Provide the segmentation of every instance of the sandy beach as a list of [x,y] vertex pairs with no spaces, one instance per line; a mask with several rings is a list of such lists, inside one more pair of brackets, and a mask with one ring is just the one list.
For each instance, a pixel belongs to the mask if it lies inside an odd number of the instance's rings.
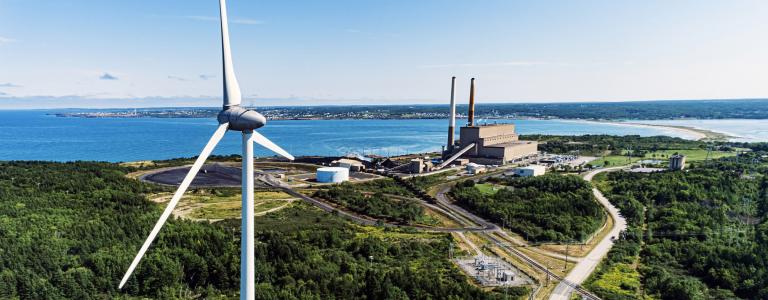
[[669,131],[674,132],[686,139],[693,140],[727,140],[729,136],[721,133],[684,126],[661,125],[653,124],[647,124],[635,122],[615,121],[603,121],[581,120],[561,120],[566,121],[586,123],[595,123],[612,125],[625,127],[648,128],[662,128]]
[[687,126],[673,125],[650,124],[634,121],[602,121],[580,120],[569,120],[575,122],[596,123],[620,126],[628,126],[642,128],[662,128],[669,131],[674,132],[686,139],[693,140],[716,141],[726,141],[739,137],[725,133]]

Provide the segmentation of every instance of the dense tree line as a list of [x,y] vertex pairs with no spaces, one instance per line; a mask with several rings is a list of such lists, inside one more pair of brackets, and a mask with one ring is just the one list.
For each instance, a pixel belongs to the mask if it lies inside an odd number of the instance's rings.
[[437,184],[445,182],[448,176],[454,175],[458,172],[455,171],[448,171],[432,175],[424,176],[417,176],[407,179],[407,181],[414,185],[417,188],[423,190],[427,190],[428,188]]
[[[618,172],[605,175],[600,185],[608,197],[628,220],[629,229],[610,252],[607,260],[593,276],[589,286],[605,299],[635,298],[644,293],[662,299],[726,299],[733,298],[768,299],[768,202],[768,181],[762,176],[751,178],[742,176],[746,165],[727,160],[701,164],[686,172],[669,172],[649,174]],[[641,285],[612,288],[610,282],[603,280],[616,274],[611,272],[619,264],[631,264],[636,259],[640,264],[636,271],[642,278]]]
[[552,241],[582,241],[586,239],[599,228],[604,217],[602,209],[593,196],[590,184],[577,176],[549,174],[544,176],[523,178],[508,178],[496,182],[506,187],[492,194],[482,193],[475,185],[474,181],[469,180],[458,184],[451,192],[451,196],[458,201],[458,204],[498,224],[504,224],[512,230],[525,236],[528,240],[545,242]]
[[420,218],[423,214],[424,210],[417,200],[409,199],[395,199],[386,195],[380,190],[373,193],[364,193],[357,185],[349,183],[345,183],[317,190],[313,196],[333,202],[353,211],[359,213],[373,217],[380,218],[402,223],[410,223]]
[[407,196],[411,197],[416,196],[410,190],[398,183],[392,178],[383,178],[355,184],[356,189],[365,192],[369,192],[374,193],[384,191],[388,194],[393,195],[403,196]]
[[[124,173],[135,170],[114,164],[79,162],[68,163],[2,162],[0,166],[0,299],[134,299],[141,298],[176,299],[181,298],[236,299],[239,286],[239,220],[230,220],[212,224],[175,220],[169,221],[123,290],[117,290],[117,284],[160,213],[162,207],[149,202],[144,195],[166,189],[125,178]],[[399,233],[390,235],[386,230],[363,231],[340,218],[301,204],[256,220],[257,287],[259,299],[502,299],[501,294],[484,291],[468,283],[467,279],[447,258],[450,236],[443,234],[420,235],[418,240]]]
[[[475,113],[478,118],[511,117],[534,117],[545,118],[550,117],[568,119],[638,119],[642,120],[691,118],[698,119],[763,119],[768,118],[768,99],[746,99],[744,100],[698,100],[664,101],[613,102],[573,103],[480,103],[476,105]],[[266,108],[265,114],[269,115],[271,110],[284,114],[298,113],[308,115],[341,119],[346,118],[448,118],[448,103],[444,105],[372,105],[350,106],[327,106]],[[467,104],[458,104],[456,110],[460,113],[467,112]],[[215,115],[213,109],[210,114]]]
[[[698,100],[664,101],[613,102],[573,103],[478,103],[475,110],[476,117],[489,119],[501,117],[530,117],[547,118],[612,120],[621,119],[633,119],[637,120],[690,118],[697,119],[763,119],[768,118],[768,99],[746,99],[744,100]],[[392,119],[413,118],[448,118],[448,103],[444,105],[372,105],[350,106],[327,106],[266,108],[265,114],[269,115],[271,110],[284,114],[298,113],[308,115],[341,119],[348,118],[388,118]],[[463,114],[468,108],[466,104],[459,104],[456,111]],[[215,116],[215,110],[210,113]]]

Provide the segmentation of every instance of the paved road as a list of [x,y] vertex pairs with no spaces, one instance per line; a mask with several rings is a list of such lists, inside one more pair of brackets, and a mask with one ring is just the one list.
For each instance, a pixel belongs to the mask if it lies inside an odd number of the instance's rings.
[[[565,282],[561,282],[553,291],[549,299],[552,300],[568,300],[574,290],[573,284],[581,284],[586,280],[609,251],[613,245],[613,239],[617,238],[620,232],[627,229],[626,220],[620,215],[618,209],[610,203],[606,197],[596,188],[593,188],[593,192],[598,201],[603,205],[615,222],[613,227],[607,235],[577,264],[574,267],[565,278]],[[599,173],[619,170],[624,167],[615,167],[592,171],[583,177],[586,181],[591,181],[594,176]]]

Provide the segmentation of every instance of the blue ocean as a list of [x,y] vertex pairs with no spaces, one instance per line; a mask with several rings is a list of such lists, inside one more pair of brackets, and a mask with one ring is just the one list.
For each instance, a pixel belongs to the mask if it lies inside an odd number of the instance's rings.
[[[37,160],[60,161],[89,160],[113,162],[164,159],[195,156],[199,153],[218,124],[213,118],[92,118],[58,117],[50,114],[66,110],[0,110],[0,160]],[[446,141],[447,120],[429,119],[425,120],[298,120],[270,121],[260,132],[295,155],[343,155],[349,153],[391,155],[441,150]],[[656,127],[647,127],[564,120],[494,120],[495,122],[516,124],[518,133],[525,134],[581,135],[586,134],[634,135],[648,136],[665,135],[689,138],[683,132]],[[240,133],[229,132],[213,153],[221,155],[240,153]],[[267,156],[272,154],[256,146],[256,155]],[[457,125],[463,124],[466,120],[457,120]]]

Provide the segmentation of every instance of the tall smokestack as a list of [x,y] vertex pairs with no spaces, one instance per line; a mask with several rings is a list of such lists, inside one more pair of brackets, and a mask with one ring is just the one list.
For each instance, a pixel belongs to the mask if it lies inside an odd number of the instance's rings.
[[475,78],[471,78],[470,95],[469,103],[468,118],[468,126],[474,126],[474,119],[475,103],[474,99],[475,91]]
[[455,132],[454,130],[455,126],[455,119],[456,113],[455,100],[454,96],[455,94],[455,83],[456,77],[453,75],[452,80],[450,99],[450,113],[448,133],[448,138],[447,149],[450,154],[453,150],[454,146],[454,138]]

